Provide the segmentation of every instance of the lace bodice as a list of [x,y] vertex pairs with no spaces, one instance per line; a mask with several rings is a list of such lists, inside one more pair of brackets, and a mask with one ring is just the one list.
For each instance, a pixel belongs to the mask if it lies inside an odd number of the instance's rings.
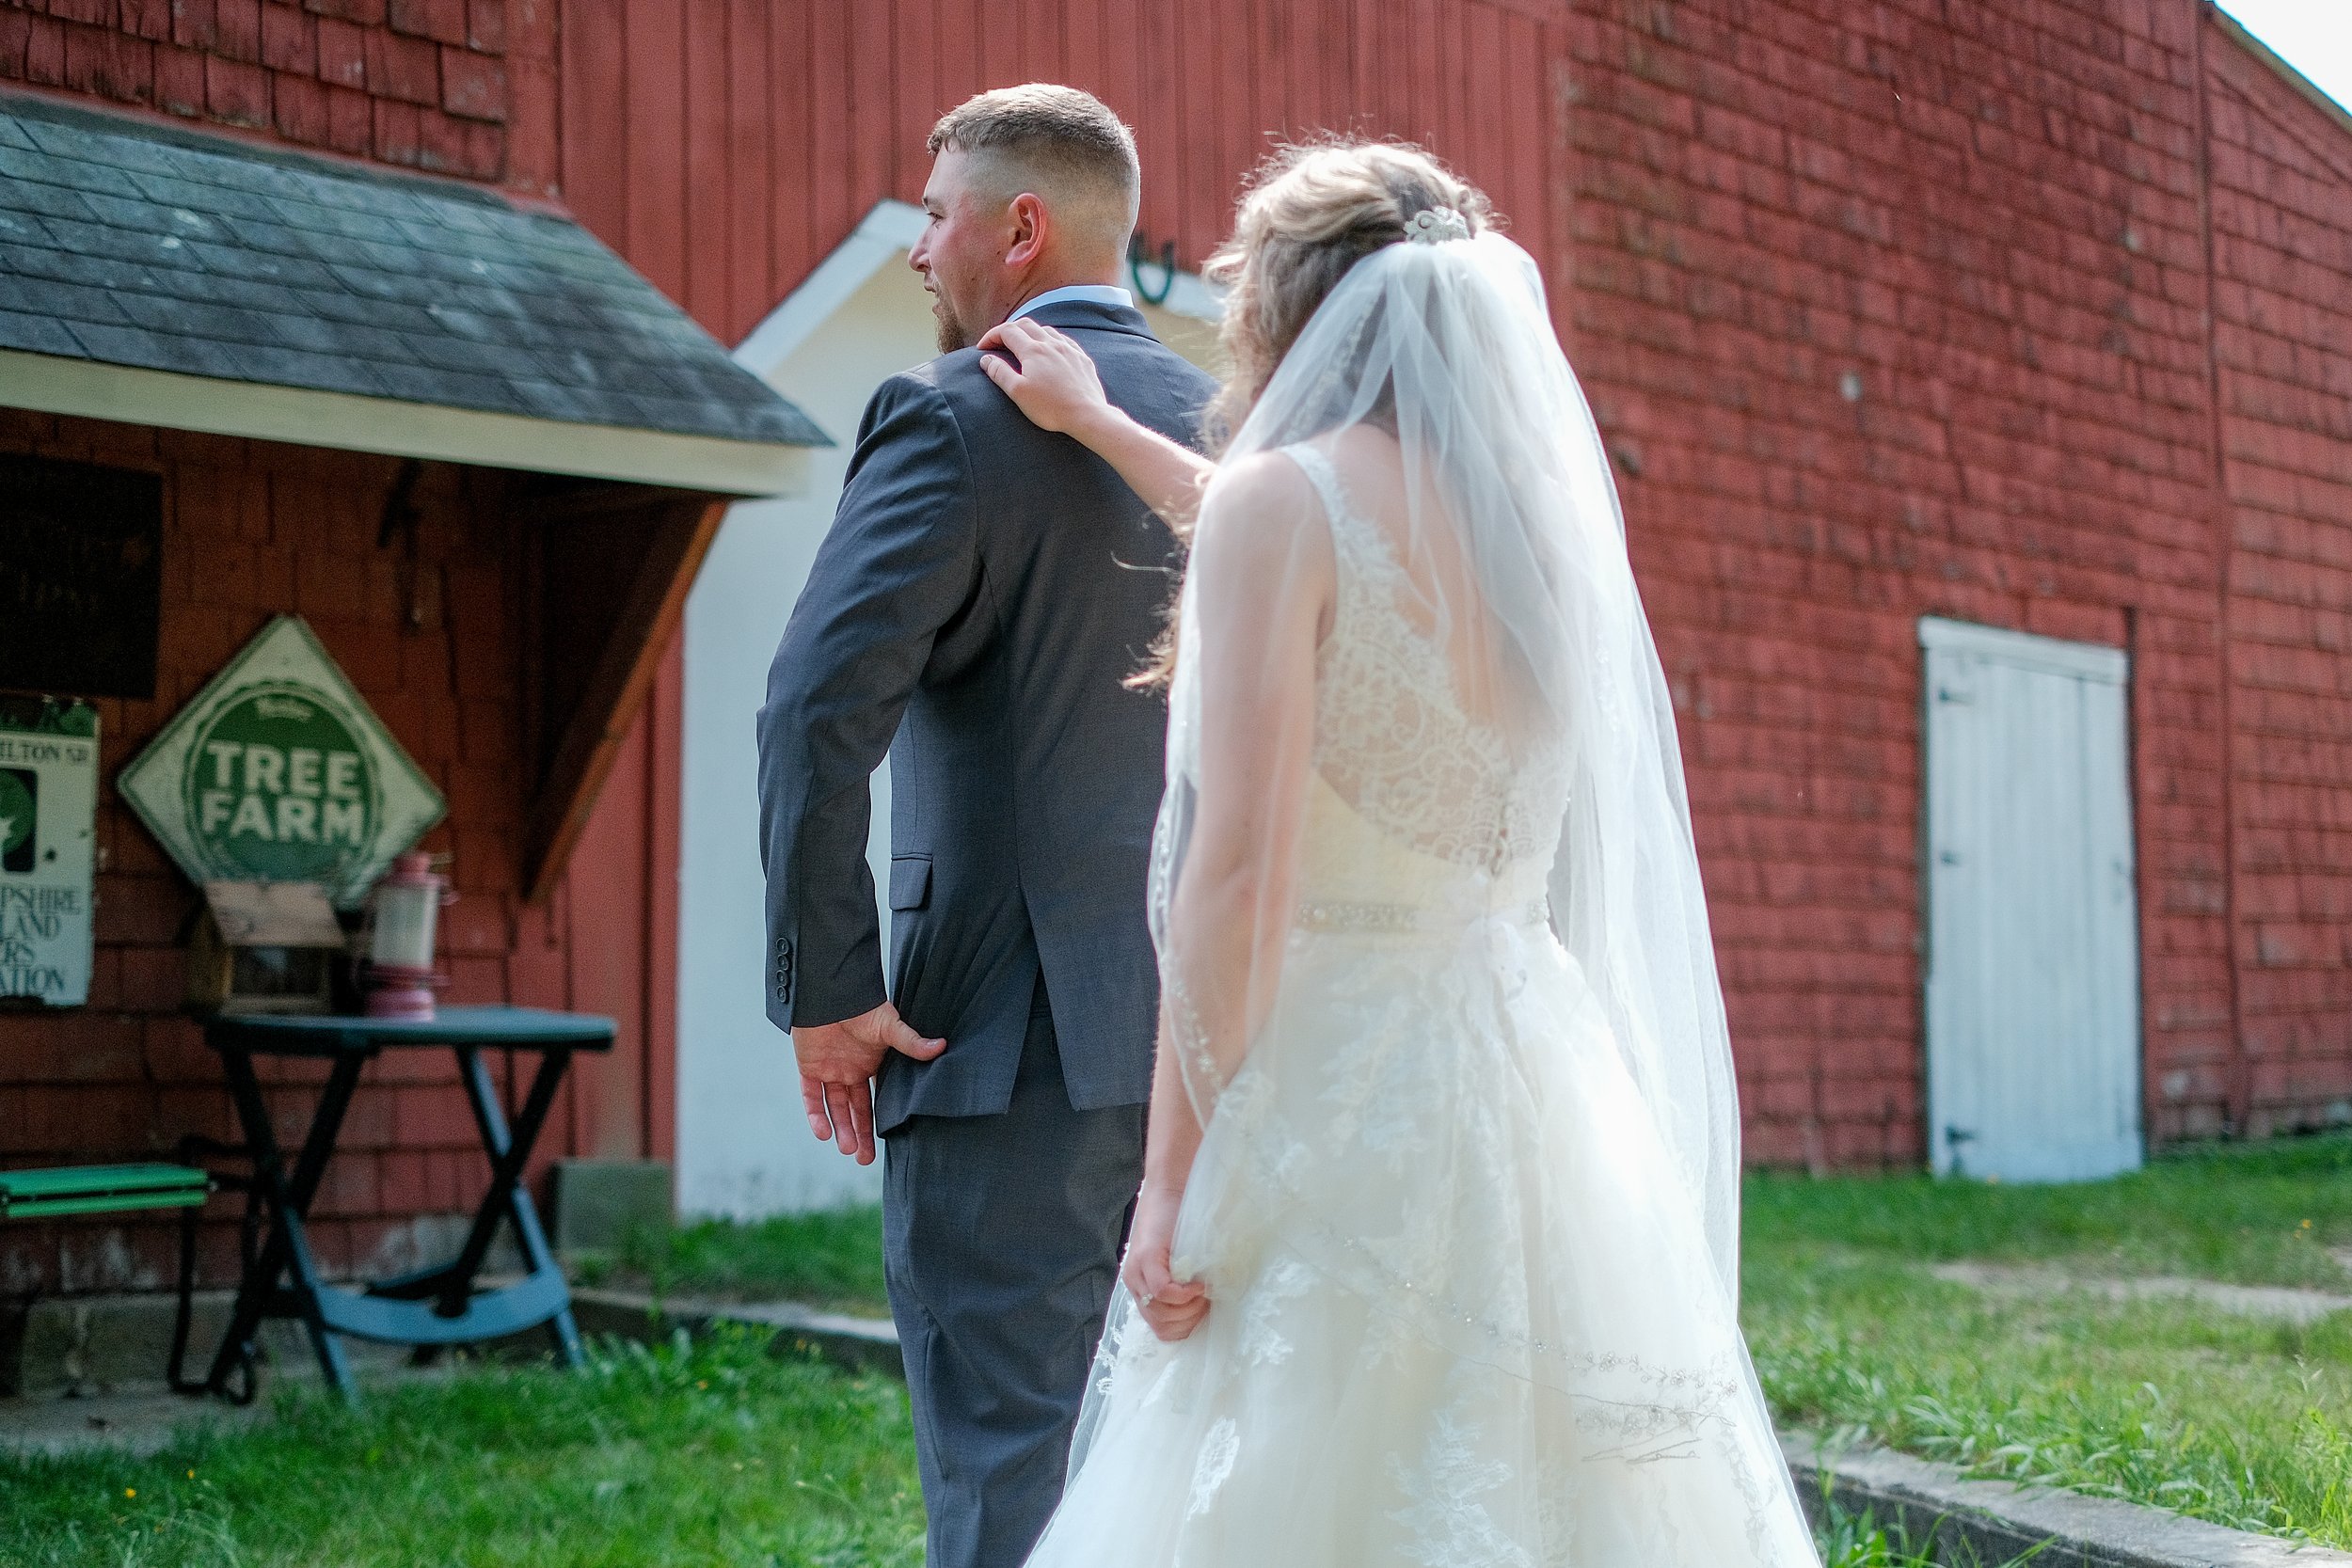
[[[1302,444],[1284,448],[1317,490],[1328,520],[1337,573],[1335,621],[1318,655],[1312,764],[1330,795],[1394,847],[1510,884],[1499,896],[1540,896],[1543,876],[1557,847],[1565,807],[1565,758],[1557,743],[1516,750],[1506,736],[1465,709],[1444,646],[1403,607],[1410,582],[1379,524],[1357,512],[1334,462],[1317,447]],[[1359,859],[1313,853],[1311,845],[1308,894],[1317,895],[1315,865]]]

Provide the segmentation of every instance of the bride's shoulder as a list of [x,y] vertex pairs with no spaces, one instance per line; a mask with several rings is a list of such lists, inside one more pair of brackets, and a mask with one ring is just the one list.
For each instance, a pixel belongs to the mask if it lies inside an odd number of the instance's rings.
[[1298,464],[1279,450],[1251,452],[1220,465],[1204,499],[1192,543],[1193,555],[1247,570],[1302,554],[1328,562],[1331,554],[1328,531],[1318,490]]
[[1312,489],[1302,468],[1287,449],[1266,449],[1226,459],[1217,466],[1212,495],[1242,506],[1281,502],[1312,496]]

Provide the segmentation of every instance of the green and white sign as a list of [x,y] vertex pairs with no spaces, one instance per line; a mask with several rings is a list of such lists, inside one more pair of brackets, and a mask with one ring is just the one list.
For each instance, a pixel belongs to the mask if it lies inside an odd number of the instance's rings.
[[98,715],[87,703],[50,701],[37,716],[0,710],[0,996],[35,998],[54,1006],[80,1006],[87,1001],[91,966],[94,871],[94,814],[99,770]]
[[445,814],[443,798],[382,725],[298,616],[274,619],[166,728],[117,781],[123,795],[192,880],[306,880],[323,883],[341,905],[356,905],[395,855],[408,848]]

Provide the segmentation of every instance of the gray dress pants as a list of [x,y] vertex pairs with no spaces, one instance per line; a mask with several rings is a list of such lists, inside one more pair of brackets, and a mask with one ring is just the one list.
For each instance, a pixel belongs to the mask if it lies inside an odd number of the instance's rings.
[[1145,1110],[1140,1104],[1078,1112],[1069,1102],[1041,981],[1009,1109],[995,1116],[912,1117],[885,1140],[884,1233],[887,1289],[904,1354],[929,1529],[927,1568],[1020,1568],[1061,1497],[1071,1440],[1141,1177]]

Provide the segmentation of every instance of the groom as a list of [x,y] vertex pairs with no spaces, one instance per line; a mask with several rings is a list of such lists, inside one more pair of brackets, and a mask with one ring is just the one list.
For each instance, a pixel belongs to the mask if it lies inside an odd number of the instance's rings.
[[[989,380],[970,344],[1014,314],[1064,329],[1093,357],[1110,399],[1162,434],[1189,442],[1213,384],[1154,340],[1117,280],[1136,213],[1140,177],[1131,133],[1100,101],[1069,87],[1034,85],[984,93],[946,115],[930,135],[926,230],[909,257],[934,296],[942,357],[885,381],[866,407],[840,505],[774,658],[758,724],[762,845],[768,889],[768,1016],[791,1033],[812,1131],[865,1164],[885,1139],[884,1263],[910,1384],[932,1568],[1017,1568],[1059,1498],[1071,1436],[1139,1179],[1156,1006],[1156,971],[1143,911],[1148,851],[1162,780],[1165,707],[1122,686],[1157,633],[1177,550],[1170,533],[1107,467],[1067,437],[1035,429]],[[887,752],[892,764],[891,950],[886,990],[867,864],[868,778]]]

